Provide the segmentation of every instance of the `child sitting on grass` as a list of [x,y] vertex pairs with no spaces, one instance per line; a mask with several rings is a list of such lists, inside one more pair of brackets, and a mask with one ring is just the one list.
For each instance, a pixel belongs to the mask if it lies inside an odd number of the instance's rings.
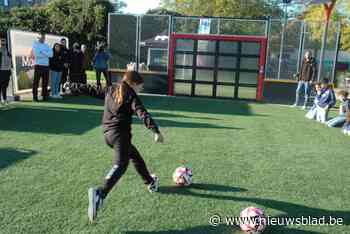
[[346,123],[347,114],[349,111],[350,106],[349,105],[350,103],[348,97],[348,92],[344,90],[341,90],[337,92],[337,97],[340,101],[341,103],[339,109],[339,115],[336,117],[330,120],[326,123],[328,127],[335,127],[344,125],[345,121]]
[[316,118],[317,110],[317,104],[318,104],[321,92],[321,84],[322,83],[318,82],[313,86],[315,86],[316,94],[315,98],[314,99],[314,103],[312,107],[310,109],[305,116],[306,118],[311,119],[312,119],[312,120]]
[[317,109],[316,120],[322,123],[325,123],[328,117],[328,115],[330,108],[334,106],[336,102],[335,97],[334,91],[330,85],[329,84],[329,80],[326,78],[322,80],[321,86],[321,90],[318,103],[317,104]]
[[342,129],[342,130],[345,135],[349,135],[350,137],[350,112],[348,112],[346,121]]

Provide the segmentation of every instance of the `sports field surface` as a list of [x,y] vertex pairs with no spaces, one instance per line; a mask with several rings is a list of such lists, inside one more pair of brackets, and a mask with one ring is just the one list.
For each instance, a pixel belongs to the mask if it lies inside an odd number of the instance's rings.
[[[165,137],[164,145],[154,144],[152,134],[136,119],[133,128],[133,141],[144,157],[149,169],[160,177],[161,186],[159,193],[149,194],[132,165],[120,182],[109,195],[95,224],[89,225],[87,215],[87,191],[90,186],[101,184],[112,163],[112,150],[105,145],[100,124],[103,111],[103,101],[87,97],[66,97],[62,100],[36,104],[25,100],[0,110],[0,234],[92,233],[105,234],[187,234],[242,233],[239,228],[223,224],[217,227],[210,227],[208,220],[211,215],[238,216],[242,209],[251,206],[263,208],[267,215],[277,217],[327,217],[342,218],[343,226],[305,226],[297,225],[271,226],[263,233],[316,234],[350,234],[350,159],[349,146],[350,138],[343,135],[339,129],[330,129],[320,124],[304,118],[304,111],[286,106],[201,98],[142,96],[143,101],[158,122]],[[176,188],[172,181],[172,172],[184,163],[193,169],[195,185],[188,188]]]

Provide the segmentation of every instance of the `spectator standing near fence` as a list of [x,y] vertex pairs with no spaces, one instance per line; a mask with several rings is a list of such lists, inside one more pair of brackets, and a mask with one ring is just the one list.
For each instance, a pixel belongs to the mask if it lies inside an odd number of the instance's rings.
[[8,52],[6,44],[6,40],[1,40],[0,38],[0,97],[1,103],[2,105],[6,105],[8,104],[7,97],[7,90],[9,83],[11,75],[11,60],[9,52]]
[[60,44],[56,43],[55,42],[53,49],[53,56],[49,61],[50,68],[51,72],[51,97],[54,98],[62,98],[60,95],[60,85],[62,72],[64,68],[64,60]]
[[111,83],[111,82],[110,78],[108,74],[108,62],[110,58],[110,54],[105,51],[104,45],[99,44],[97,47],[97,51],[94,57],[93,62],[94,67],[96,72],[96,76],[97,86],[100,87],[101,87],[101,74],[102,72],[106,80],[107,86],[113,85]]
[[73,46],[73,50],[71,54],[70,74],[70,82],[75,83],[82,83],[83,67],[83,55],[80,49],[80,45],[78,43],[74,43]]
[[87,83],[87,76],[86,71],[90,69],[91,59],[90,55],[87,49],[87,46],[84,44],[82,44],[81,47],[81,51],[83,55],[83,68],[82,83],[85,84]]
[[303,89],[304,97],[304,103],[302,108],[305,109],[307,105],[310,93],[311,86],[312,84],[316,79],[316,72],[317,74],[316,67],[316,62],[312,55],[311,51],[307,51],[305,54],[300,73],[298,76],[298,85],[296,91],[296,97],[295,102],[292,107],[294,107],[298,106],[300,93]]
[[65,89],[63,87],[64,83],[66,83],[68,79],[69,72],[69,68],[71,60],[71,54],[68,48],[67,44],[67,40],[64,38],[62,38],[60,42],[61,46],[61,50],[63,55],[64,63],[64,67],[62,72],[61,79],[62,93],[65,93]]
[[37,41],[34,42],[32,48],[31,54],[34,59],[34,73],[33,90],[32,88],[33,96],[33,101],[36,102],[38,101],[38,88],[40,79],[42,79],[42,93],[43,101],[47,101],[49,95],[48,91],[49,71],[49,59],[53,56],[53,52],[52,48],[50,48],[48,44],[45,43],[45,34],[40,34]]

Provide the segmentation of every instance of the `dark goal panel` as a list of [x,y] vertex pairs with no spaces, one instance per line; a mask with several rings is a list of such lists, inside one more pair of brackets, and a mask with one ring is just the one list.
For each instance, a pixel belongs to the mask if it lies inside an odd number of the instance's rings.
[[247,99],[262,100],[266,55],[267,38],[256,36],[236,36],[214,35],[184,34],[177,34],[175,33],[171,35],[168,73],[169,81],[169,95],[179,95],[198,96],[241,99]]

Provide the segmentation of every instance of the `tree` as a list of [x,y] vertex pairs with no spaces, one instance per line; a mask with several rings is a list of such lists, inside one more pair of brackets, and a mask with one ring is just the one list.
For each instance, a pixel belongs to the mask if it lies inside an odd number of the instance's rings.
[[[331,17],[331,22],[340,22],[341,24],[341,50],[344,50],[350,52],[350,27],[349,22],[346,15],[350,15],[350,3],[348,2],[339,1],[338,5],[340,4],[346,8],[335,8]],[[309,26],[309,30],[311,34],[311,39],[316,43],[321,43],[323,32],[324,31],[319,29],[322,28],[323,23],[321,22],[314,24],[315,18],[319,21],[325,19],[324,7],[321,5],[314,5],[316,6],[309,7],[307,11],[303,15],[303,17]],[[331,45],[335,45],[336,27],[331,23],[328,35],[329,35],[327,43]]]
[[46,5],[30,7],[13,8],[8,12],[0,12],[0,31],[3,35],[10,28],[15,28],[30,31],[50,33],[67,36],[71,42],[85,43],[92,49],[98,40],[106,40],[106,35],[108,23],[108,14],[115,11],[120,12],[126,5],[123,1],[117,0],[112,2],[105,0],[51,0]]
[[108,17],[108,13],[114,11],[112,4],[107,1],[85,0],[86,1],[76,0],[53,0],[48,3],[47,10],[49,17],[48,21],[50,26],[50,33],[65,35],[69,37],[72,42],[77,41],[83,43],[93,44],[98,40],[105,37]]
[[181,16],[183,15],[175,11],[169,10],[165,8],[159,7],[160,8],[151,9],[146,12],[146,14],[159,15],[166,15],[177,16]]
[[282,12],[277,3],[273,1],[272,2],[268,1],[242,0],[213,0],[209,1],[205,0],[161,0],[161,7],[165,8],[169,10],[178,12],[185,15],[206,16],[231,17],[258,18],[268,15],[276,16],[280,16]]

